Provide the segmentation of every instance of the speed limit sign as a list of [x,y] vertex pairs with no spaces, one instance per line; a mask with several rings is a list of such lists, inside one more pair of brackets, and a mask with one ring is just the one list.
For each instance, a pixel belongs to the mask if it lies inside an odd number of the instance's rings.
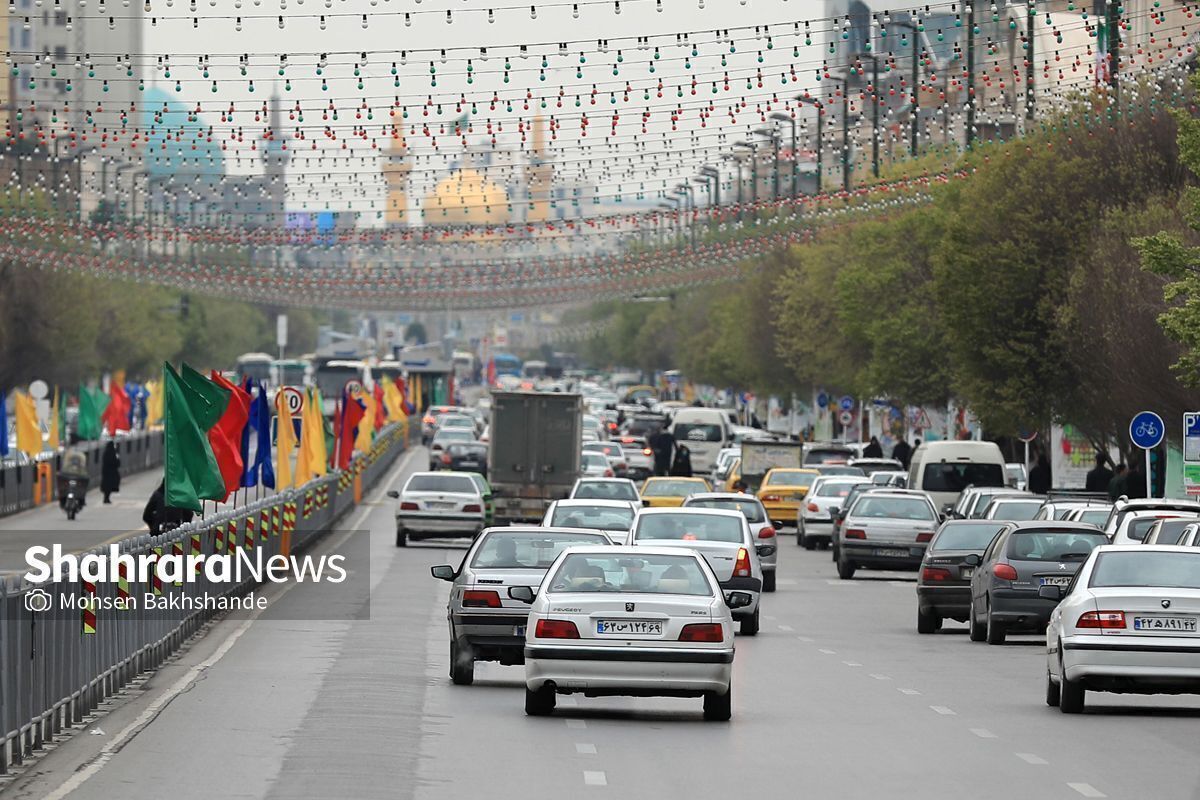
[[304,404],[304,393],[296,387],[284,387],[280,392],[284,402],[286,403],[289,414],[293,416],[297,415],[303,410]]
[[349,379],[344,386],[344,391],[352,396],[362,392],[363,390],[363,385],[358,379]]

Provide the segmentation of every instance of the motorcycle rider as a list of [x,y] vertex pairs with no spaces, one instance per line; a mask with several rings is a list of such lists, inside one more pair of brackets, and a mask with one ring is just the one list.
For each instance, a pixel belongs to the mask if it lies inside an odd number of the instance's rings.
[[85,498],[89,481],[86,452],[75,448],[68,448],[64,451],[56,478],[59,503],[61,508],[65,509],[69,486],[72,481],[76,483],[76,495],[81,509],[85,504]]

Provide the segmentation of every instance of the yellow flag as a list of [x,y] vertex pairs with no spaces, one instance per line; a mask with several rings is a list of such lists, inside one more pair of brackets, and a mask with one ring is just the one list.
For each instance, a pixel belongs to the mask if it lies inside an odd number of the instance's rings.
[[313,445],[313,461],[311,465],[315,477],[323,476],[327,473],[328,455],[322,408],[323,401],[319,389],[314,387],[309,391],[310,401],[306,405],[307,420],[314,432]]
[[60,406],[59,389],[55,387],[53,398],[53,402],[50,414],[51,418],[49,430],[49,439],[47,443],[51,450],[57,450],[60,445],[59,414]]
[[146,423],[148,428],[161,427],[164,413],[163,404],[164,397],[162,387],[159,381],[152,380],[147,382],[146,387],[149,393],[147,401],[147,418]]
[[301,434],[296,467],[295,485],[299,486],[311,480],[316,474],[314,465],[315,455],[314,437],[323,436],[323,431],[312,424],[311,413],[311,408],[313,401],[311,393],[306,392],[304,405],[301,412]]
[[365,453],[369,451],[373,437],[375,416],[375,401],[371,393],[364,391],[356,396],[365,406],[366,410],[363,418],[359,423],[354,448],[359,451]]
[[386,381],[384,384],[384,403],[388,422],[400,422],[405,418],[404,405],[404,399],[399,389],[394,382]]
[[277,420],[277,428],[276,435],[277,445],[276,488],[291,488],[294,484],[294,474],[291,463],[291,455],[296,445],[296,441],[291,412],[284,394],[280,392],[276,394]]
[[28,395],[18,391],[14,397],[16,433],[18,449],[30,456],[35,456],[43,451],[43,443],[41,431],[38,421],[35,401]]

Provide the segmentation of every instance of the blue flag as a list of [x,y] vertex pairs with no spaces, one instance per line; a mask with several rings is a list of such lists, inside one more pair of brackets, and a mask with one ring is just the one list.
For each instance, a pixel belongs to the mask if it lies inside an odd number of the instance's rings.
[[[7,394],[0,390],[0,458],[9,455],[9,433],[6,407]],[[64,431],[62,435],[66,435]]]
[[[260,482],[268,488],[275,488],[275,480],[271,450],[271,414],[264,385],[259,383],[250,406],[248,423],[243,431],[242,447],[243,463],[248,464],[241,483],[243,487],[255,486]],[[255,431],[255,447],[253,461],[249,456],[250,429]],[[254,382],[248,378],[245,386],[249,393],[254,387]]]
[[[241,487],[250,487],[256,485],[257,480],[250,454],[250,444],[251,432],[256,418],[254,401],[252,398],[247,423],[243,428],[240,449],[244,470],[241,482]],[[247,377],[242,385],[245,392],[253,398],[253,381]]]

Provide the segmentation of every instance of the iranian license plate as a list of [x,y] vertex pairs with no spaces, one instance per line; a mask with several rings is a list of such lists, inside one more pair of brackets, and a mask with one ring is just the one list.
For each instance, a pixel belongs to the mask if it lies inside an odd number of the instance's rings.
[[646,620],[597,620],[597,635],[632,636],[662,636],[662,622]]
[[1039,584],[1045,586],[1054,586],[1065,587],[1069,585],[1072,579],[1072,576],[1049,576],[1039,578]]
[[875,548],[872,554],[878,557],[908,557],[910,554],[909,550],[897,548]]
[[459,463],[464,467],[476,467],[480,466],[480,462],[473,460],[465,460]]
[[445,510],[454,508],[454,503],[446,502],[435,502],[431,501],[426,503],[427,508],[434,510]]
[[526,635],[527,626],[524,625],[514,626],[513,635],[516,637],[524,638]]
[[974,572],[975,571],[973,567],[963,567],[961,570],[961,574],[962,578],[967,579],[972,577]]
[[1156,616],[1154,617],[1134,617],[1133,624],[1134,630],[1193,633],[1197,633],[1197,617],[1174,617]]

